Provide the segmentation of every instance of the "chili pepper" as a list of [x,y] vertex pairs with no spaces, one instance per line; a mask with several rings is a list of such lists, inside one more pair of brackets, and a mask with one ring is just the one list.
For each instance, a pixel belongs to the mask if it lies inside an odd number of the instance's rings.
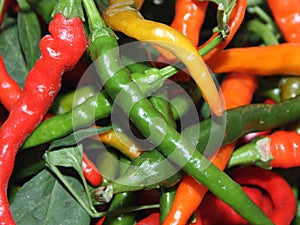
[[5,66],[4,61],[2,56],[0,56],[0,101],[5,107],[7,109],[10,111],[14,104],[20,96],[21,90],[21,89],[16,81],[12,79],[10,75],[8,73]]
[[268,0],[267,2],[270,9],[275,20],[275,21],[287,42],[298,43],[300,42],[300,35],[299,30],[298,28],[300,23],[298,18],[300,13],[299,6],[300,8],[300,2],[296,0],[272,0]]
[[[243,224],[244,225],[248,224],[247,222],[235,213],[232,209],[214,196],[212,194],[208,193],[204,199],[203,206],[199,206],[201,208],[196,211],[199,212],[201,217],[202,215],[203,225],[216,225],[221,223],[229,225],[239,225]],[[268,196],[263,195],[262,191],[255,187],[246,186],[242,186],[243,190],[264,212],[270,212],[272,209],[272,203]],[[212,216],[212,211],[216,213]]]
[[[198,47],[199,53],[203,56],[203,60],[208,63],[210,63],[230,42],[235,35],[243,21],[245,14],[245,13],[247,6],[247,0],[237,0],[229,19],[228,23],[228,27],[230,31],[225,40],[223,40],[221,36],[217,33],[214,33],[205,43]],[[212,43],[214,47],[209,47]],[[208,53],[206,49],[210,50]],[[214,46],[215,44],[216,42],[216,46]],[[223,41],[218,41],[221,40]]]
[[[297,106],[298,97],[291,99],[274,104],[260,104],[258,103],[240,107],[236,109],[226,110],[226,123],[225,134],[223,144],[227,144],[237,140],[239,137],[243,136],[248,133],[268,130],[269,129],[274,129],[299,119],[298,107]],[[188,127],[182,131],[182,135],[188,139],[190,143],[196,146],[200,151],[204,149],[208,142],[212,124],[213,123],[210,119],[206,119],[197,124]],[[199,138],[195,138],[193,135],[198,130],[202,130],[199,134]]]
[[[133,206],[136,201],[137,194],[132,192],[123,192],[125,193],[120,193],[115,195],[109,207],[108,211],[116,210],[128,207]],[[107,214],[105,219],[103,223],[103,225],[134,225],[135,223],[135,217],[133,213],[123,213],[125,214],[115,215],[111,215]],[[124,167],[120,167],[120,174],[118,175],[122,175],[126,170],[130,163],[129,159],[122,157],[121,159],[122,163],[126,164],[126,166]]]
[[[298,119],[299,117],[300,106],[296,106],[299,104],[299,100],[291,99],[284,102],[271,105],[262,104],[253,104],[233,109],[227,111],[227,118],[228,126],[226,126],[224,139],[222,145],[231,143],[248,133],[255,131],[262,131],[279,127]],[[103,195],[111,194],[111,198],[113,193],[117,193],[125,191],[134,191],[146,188],[155,188],[160,185],[169,186],[173,186],[182,178],[182,174],[176,174],[172,164],[168,164],[165,160],[165,158],[156,148],[139,155],[132,163],[132,168],[126,172],[123,176],[110,183],[106,186],[100,187],[96,195],[100,197]],[[211,125],[214,121],[209,119],[202,121],[197,125],[190,126],[181,133],[195,146],[198,142],[197,150],[202,151],[204,150],[208,142],[211,130]],[[198,140],[193,140],[194,129],[202,129]],[[220,151],[215,160],[223,160],[222,151]],[[158,167],[163,161],[165,168],[164,173],[159,173],[162,169],[162,167]],[[166,180],[166,171],[168,171],[168,179]],[[224,150],[223,154],[229,151]],[[151,164],[151,170],[148,165]]]
[[128,157],[132,159],[136,158],[140,154],[142,150],[124,133],[118,131],[112,130],[110,130],[95,136],[90,137],[96,140],[99,140],[104,143],[108,144],[113,147],[119,150],[123,153]]
[[[26,138],[35,128],[40,122],[52,103],[54,98],[59,90],[60,86],[61,76],[64,71],[72,69],[83,54],[86,48],[86,39],[82,21],[76,14],[72,14],[70,19],[57,12],[49,25],[49,30],[51,34],[43,37],[40,42],[41,56],[27,76],[22,94],[12,109],[8,118],[1,128],[0,133],[0,138],[1,163],[0,172],[1,176],[0,201],[2,206],[1,211],[1,223],[6,224],[15,224],[9,209],[9,204],[6,195],[6,191],[9,179],[13,169],[15,157],[19,149]],[[76,48],[73,47],[75,44]]]
[[66,113],[70,111],[75,107],[81,104],[89,98],[95,95],[96,95],[96,91],[94,87],[90,86],[82,86],[84,87],[80,87],[73,91],[59,95],[56,98],[50,109],[50,111],[54,114],[62,114]]
[[[167,124],[158,123],[157,119],[163,120],[161,114],[156,111],[131,80],[128,70],[123,67],[119,60],[118,44],[114,35],[106,26],[93,2],[88,0],[83,1],[87,14],[91,35],[89,46],[90,56],[95,63],[98,74],[110,96],[130,118],[139,131],[155,145],[158,146],[159,151],[166,156],[172,155],[172,161],[179,166],[183,166],[183,170],[205,185],[224,201],[235,208],[241,215],[254,224],[272,224],[270,221],[254,203],[245,195],[240,186],[233,182],[227,174],[221,171],[214,166],[204,157],[190,145],[189,141],[184,138],[174,129]],[[121,92],[122,101],[120,101],[117,98]],[[129,21],[125,20],[118,20],[118,22],[124,22]],[[128,108],[128,103],[132,106]],[[134,23],[139,20],[133,20]],[[182,164],[183,160],[186,164]],[[234,197],[239,196],[239,198]]]
[[[207,188],[190,177],[186,175],[182,180],[179,185],[175,198],[174,203],[169,214],[163,224],[175,224],[179,225],[180,224],[185,225],[192,214],[197,209],[201,202],[204,196],[207,191]],[[225,103],[227,109],[231,109],[242,105],[246,105],[250,103],[252,99],[253,94],[257,87],[258,82],[255,76],[250,74],[236,73],[232,73],[227,75],[221,84],[221,88],[223,95]],[[232,142],[232,143],[225,145],[213,156],[211,156],[212,163],[222,170],[224,170],[231,156],[232,152],[235,147],[236,142]],[[241,91],[244,92],[242,96],[240,95]]]
[[[0,57],[0,69],[3,70],[1,78],[4,78],[0,90],[1,91],[0,100],[6,107],[10,111],[11,109],[20,97],[22,93],[22,91],[19,86],[10,76],[7,72],[4,65],[3,60],[1,64],[1,61],[2,57]],[[102,177],[95,165],[89,160],[86,154],[83,154],[83,160],[82,164],[83,172],[86,178],[91,184],[95,186],[99,186],[101,184],[102,178]],[[52,116],[48,114],[49,118]],[[46,119],[45,116],[44,119]]]
[[214,73],[225,73],[234,71],[251,73],[264,76],[273,75],[283,74],[288,75],[300,75],[300,68],[298,63],[299,59],[299,53],[300,47],[298,44],[288,43],[281,44],[272,46],[258,46],[239,48],[234,48],[222,51],[211,61],[208,65]]
[[256,163],[259,165],[266,167],[276,167],[287,168],[296,167],[300,165],[297,155],[298,153],[298,148],[300,145],[300,134],[292,131],[277,130],[270,135],[268,135],[248,144],[242,146],[234,152],[228,166],[233,166],[243,164],[249,164]]
[[280,94],[281,99],[286,100],[284,99],[292,98],[300,94],[300,78],[296,77],[285,77],[280,80],[279,85],[281,91]]
[[187,37],[191,41],[194,46],[198,45],[200,31],[205,17],[205,13],[208,5],[208,1],[204,1],[202,2],[194,0],[178,0],[176,1],[175,10],[175,15],[173,20],[170,26],[179,31]]
[[117,4],[115,1],[111,0],[110,5],[103,13],[103,17],[107,25],[116,31],[120,31],[129,36],[137,39],[141,41],[147,41],[158,46],[166,49],[170,51],[184,63],[195,81],[212,110],[217,115],[221,115],[223,111],[223,106],[219,94],[206,66],[202,60],[201,57],[195,48],[187,38],[179,32],[172,28],[164,24],[143,19],[139,12],[131,7],[133,1],[129,0],[123,0],[121,4]]
[[160,220],[160,213],[158,212],[154,212],[152,213],[146,217],[139,221],[138,221],[136,225],[158,225]]
[[98,170],[98,168],[90,161],[85,152],[82,152],[82,168],[84,176],[89,182],[91,184],[94,186],[98,186],[101,184],[102,180],[102,176]]
[[[255,167],[247,167],[245,168],[239,168],[234,171],[233,175],[235,180],[239,183],[243,185],[257,185],[261,190],[265,191],[267,196],[262,200],[264,200],[263,205],[267,214],[274,223],[279,225],[290,224],[295,214],[296,210],[296,203],[294,194],[289,184],[278,174],[273,171],[266,170]],[[243,174],[240,173],[245,173],[245,177]],[[286,210],[288,208],[291,210]]]
[[[89,98],[84,102],[73,109],[73,110],[63,114],[54,116],[51,118],[41,123],[26,140],[22,147],[24,149],[36,146],[64,136],[70,133],[75,129],[78,129],[82,127],[86,127],[90,125],[95,121],[106,117],[110,114],[112,106],[110,99],[105,92],[101,92]],[[145,70],[145,74],[139,74],[135,73],[133,79],[146,96],[147,95],[161,87],[163,85],[163,81],[169,77],[170,75],[175,74],[177,70],[173,68],[164,68],[160,70],[154,69]],[[72,101],[69,97],[66,101],[70,105]]]

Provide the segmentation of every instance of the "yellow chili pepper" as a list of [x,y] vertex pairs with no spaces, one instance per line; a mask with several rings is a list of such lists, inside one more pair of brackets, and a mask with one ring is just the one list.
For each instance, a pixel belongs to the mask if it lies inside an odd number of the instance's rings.
[[136,8],[132,7],[138,5],[136,0],[111,0],[110,5],[103,13],[103,18],[108,26],[112,28],[113,30],[121,32],[140,41],[146,41],[165,49],[174,54],[178,59],[184,63],[202,93],[203,96],[211,108],[212,112],[217,115],[221,115],[224,110],[224,105],[219,93],[208,69],[197,50],[185,36],[176,30],[167,25],[160,23],[144,19],[143,17]]
[[125,155],[132,159],[136,158],[142,151],[127,135],[121,132],[111,130],[105,132],[95,136],[90,137],[92,138],[92,139],[101,141],[101,142],[111,146],[115,148],[121,152]]

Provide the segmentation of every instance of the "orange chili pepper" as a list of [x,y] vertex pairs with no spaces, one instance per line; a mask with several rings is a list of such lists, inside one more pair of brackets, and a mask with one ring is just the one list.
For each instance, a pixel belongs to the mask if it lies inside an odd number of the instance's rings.
[[299,18],[300,14],[300,1],[298,0],[267,0],[268,5],[272,13],[276,23],[278,26],[284,37],[287,42],[299,43],[300,41],[300,28],[299,30],[300,22]]
[[203,1],[203,2],[195,0],[178,0],[176,1],[175,10],[175,16],[170,26],[179,31],[184,35],[191,41],[194,46],[197,46],[199,41],[199,36],[202,25],[204,21],[206,10],[208,5],[208,1]]
[[[186,174],[181,181],[177,190],[174,201],[172,207],[163,224],[164,225],[185,225],[190,217],[200,204],[208,189]],[[251,102],[253,94],[257,87],[257,80],[255,76],[250,74],[242,73],[232,73],[226,77],[221,85],[222,90],[227,110],[228,109],[248,104]],[[232,152],[235,147],[236,142],[235,142],[225,145],[214,155],[210,156],[211,162],[215,165],[220,169],[224,170],[231,156]],[[235,101],[234,99],[239,96],[242,91],[244,97],[239,98]]]
[[234,48],[222,51],[211,61],[208,65],[214,73],[224,73],[236,71],[256,74],[257,75],[262,75],[264,76],[281,74],[290,75],[300,75],[300,63],[299,65],[300,57],[300,45],[292,43],[285,43],[281,44],[272,46],[259,46],[239,48]]
[[[236,33],[240,26],[244,18],[246,9],[247,7],[247,0],[237,0],[235,7],[233,9],[228,22],[228,26],[230,30],[230,31],[225,40],[222,41],[215,47],[213,49],[203,56],[203,60],[206,62],[210,62],[214,57],[228,45]],[[199,51],[207,46],[211,41],[217,37],[218,33],[214,33],[205,43],[198,47]]]

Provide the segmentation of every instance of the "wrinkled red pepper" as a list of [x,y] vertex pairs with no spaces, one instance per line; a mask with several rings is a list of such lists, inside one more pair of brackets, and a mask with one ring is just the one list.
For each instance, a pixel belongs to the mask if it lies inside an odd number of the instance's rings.
[[9,179],[14,167],[15,157],[19,148],[27,137],[41,121],[52,103],[61,86],[61,77],[64,71],[70,70],[74,67],[85,51],[87,43],[85,33],[81,19],[77,18],[68,19],[61,14],[57,13],[49,25],[49,30],[51,34],[43,37],[40,42],[41,57],[36,62],[34,66],[27,76],[22,94],[12,109],[8,118],[3,125],[0,131],[0,204],[1,206],[0,211],[1,215],[0,220],[0,224],[15,224],[9,208],[9,204],[6,193]]
[[[285,179],[275,172],[270,170],[266,170],[259,167],[251,166],[247,167],[240,167],[232,170],[232,178],[241,185],[245,191],[254,201],[269,217],[275,225],[289,225],[295,216],[296,210],[296,200],[294,195],[292,189]],[[227,205],[210,193],[205,198],[203,203],[199,208],[202,221],[204,225],[217,225],[221,224],[226,225],[248,225],[249,223],[242,218]]]

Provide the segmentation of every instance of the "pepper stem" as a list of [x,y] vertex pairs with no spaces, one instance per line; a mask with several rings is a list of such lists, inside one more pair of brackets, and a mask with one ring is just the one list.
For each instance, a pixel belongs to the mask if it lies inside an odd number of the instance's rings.
[[82,5],[82,1],[80,0],[59,0],[56,4],[52,12],[52,18],[55,14],[60,13],[65,17],[69,19],[74,18],[79,18],[83,21],[85,20]]

